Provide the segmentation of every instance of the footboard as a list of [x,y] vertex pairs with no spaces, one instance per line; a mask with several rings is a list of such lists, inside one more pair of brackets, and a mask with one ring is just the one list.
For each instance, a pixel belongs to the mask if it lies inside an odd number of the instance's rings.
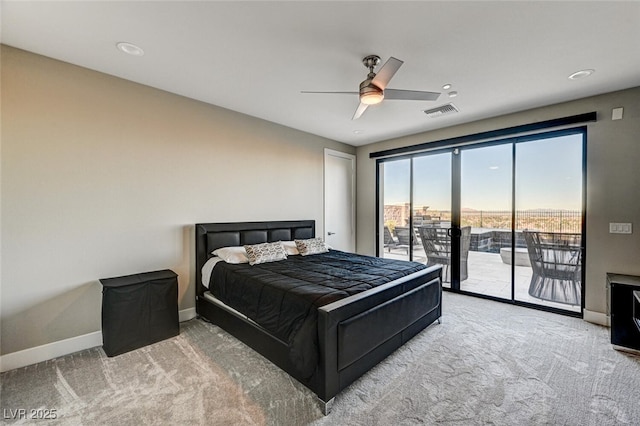
[[317,393],[320,398],[326,402],[414,336],[441,316],[441,303],[442,291],[441,280],[442,266],[433,266],[393,282],[338,301],[320,308],[318,320],[319,347],[321,348],[319,372],[324,381]]

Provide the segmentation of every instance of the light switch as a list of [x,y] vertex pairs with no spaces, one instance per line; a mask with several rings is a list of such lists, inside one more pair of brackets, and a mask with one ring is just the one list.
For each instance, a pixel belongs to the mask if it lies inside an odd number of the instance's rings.
[[632,223],[609,223],[609,233],[626,234],[632,234]]
[[621,107],[619,108],[614,108],[612,111],[612,120],[621,120],[623,117],[623,108]]

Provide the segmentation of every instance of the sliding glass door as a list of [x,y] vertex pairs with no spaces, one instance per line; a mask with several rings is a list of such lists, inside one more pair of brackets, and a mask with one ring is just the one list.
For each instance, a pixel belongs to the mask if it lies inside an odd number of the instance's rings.
[[581,313],[583,280],[582,263],[584,255],[584,150],[586,138],[583,128],[482,143],[411,155],[398,159],[379,160],[380,239],[382,256],[443,265],[443,286],[455,291],[568,313]]
[[543,139],[534,137],[523,140],[516,144],[515,157],[515,221],[516,247],[515,300],[581,313],[582,299],[583,216],[583,134],[568,134]]
[[412,260],[410,244],[403,234],[398,238],[398,231],[409,225],[411,213],[411,177],[412,159],[391,161],[381,168],[379,189],[382,201],[382,245],[383,249],[380,253],[381,257],[405,260]]
[[[512,172],[513,144],[501,144],[497,145],[461,149],[461,170],[460,188],[461,204],[461,282],[461,290],[511,300],[512,282],[509,251],[512,243]],[[502,262],[501,255],[507,259],[508,263]]]
[[420,226],[442,226],[448,228],[451,224],[451,153],[440,153],[415,158],[396,160],[385,164],[380,173],[380,192],[382,203],[382,257],[415,261],[426,263],[427,259],[418,230]]
[[413,158],[413,181],[412,227],[416,242],[413,259],[426,264],[430,256],[432,264],[437,257],[443,266],[443,286],[451,287],[452,268],[446,257],[450,247],[435,240],[439,235],[447,239],[447,232],[452,227],[451,206],[452,182],[452,152],[447,152],[422,156]]

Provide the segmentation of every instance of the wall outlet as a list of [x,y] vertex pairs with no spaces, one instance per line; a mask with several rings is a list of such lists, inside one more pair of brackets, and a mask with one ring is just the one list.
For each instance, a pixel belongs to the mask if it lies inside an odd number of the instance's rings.
[[632,234],[632,224],[630,223],[609,223],[609,233],[626,234]]

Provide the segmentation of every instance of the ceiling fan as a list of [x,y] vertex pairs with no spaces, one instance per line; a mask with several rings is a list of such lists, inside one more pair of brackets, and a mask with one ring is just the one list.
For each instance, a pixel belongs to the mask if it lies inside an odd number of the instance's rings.
[[388,89],[387,86],[389,82],[404,62],[391,56],[380,69],[376,75],[373,70],[380,62],[381,58],[376,55],[370,55],[365,57],[362,61],[365,67],[369,69],[369,73],[366,79],[360,83],[360,87],[358,92],[329,92],[303,91],[300,93],[309,94],[358,94],[360,102],[351,120],[358,119],[365,111],[369,105],[374,105],[383,101],[383,99],[404,100],[435,101],[441,93],[434,92],[394,89]]

